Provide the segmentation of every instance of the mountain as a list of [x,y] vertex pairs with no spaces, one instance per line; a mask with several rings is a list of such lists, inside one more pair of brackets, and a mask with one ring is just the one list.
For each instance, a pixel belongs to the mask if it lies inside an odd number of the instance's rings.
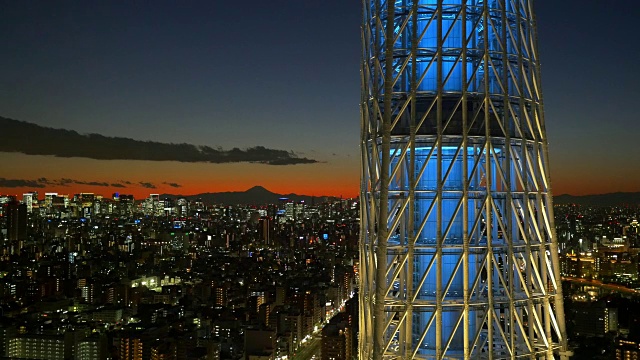
[[[278,194],[270,191],[261,186],[255,186],[245,191],[237,192],[229,192],[207,193],[191,195],[161,194],[160,198],[172,198],[170,199],[184,198],[190,200],[200,199],[207,204],[250,205],[256,205],[271,204],[280,202],[282,197],[296,202],[303,201],[310,204],[314,203],[317,204],[325,201],[333,197],[321,196],[322,197],[293,194]],[[566,194],[554,196],[554,204],[574,204],[590,206],[640,206],[640,192],[618,192],[614,193],[577,196]]]
[[201,199],[204,203],[211,204],[246,205],[256,205],[271,204],[280,202],[282,197],[296,202],[303,201],[310,204],[323,202],[331,197],[321,196],[323,197],[293,194],[278,194],[270,191],[261,186],[255,186],[243,192],[229,192],[207,193],[192,195],[186,195],[162,194],[159,198],[169,198],[173,199],[182,198],[189,200]]
[[574,203],[579,205],[596,206],[619,206],[623,205],[630,206],[636,206],[640,205],[640,192],[618,192],[614,193],[577,196],[565,194],[562,195],[554,196],[554,204],[567,204]]

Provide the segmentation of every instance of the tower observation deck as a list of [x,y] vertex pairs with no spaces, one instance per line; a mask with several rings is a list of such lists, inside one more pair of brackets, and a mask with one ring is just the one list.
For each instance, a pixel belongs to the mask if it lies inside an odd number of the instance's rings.
[[568,357],[558,256],[553,214],[534,13],[532,0],[363,0],[363,37],[361,146],[362,154],[360,270],[360,359],[558,359]]

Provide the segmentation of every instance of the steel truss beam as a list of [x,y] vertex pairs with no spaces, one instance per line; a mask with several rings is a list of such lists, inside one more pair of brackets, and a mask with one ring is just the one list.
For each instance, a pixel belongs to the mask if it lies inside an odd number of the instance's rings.
[[568,357],[556,238],[554,224],[534,18],[532,0],[363,0],[363,37],[361,147],[362,153],[360,271],[360,359],[404,358],[443,359],[551,359]]

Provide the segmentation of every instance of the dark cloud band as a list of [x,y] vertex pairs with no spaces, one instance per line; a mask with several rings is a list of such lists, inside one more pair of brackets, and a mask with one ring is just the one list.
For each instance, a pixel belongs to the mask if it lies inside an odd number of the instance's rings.
[[[53,186],[81,185],[103,187],[122,188],[137,187],[141,187],[149,189],[155,189],[158,187],[153,183],[144,181],[133,184],[129,181],[121,181],[116,183],[112,183],[96,181],[84,181],[66,178],[58,179],[49,179],[42,177],[44,178],[32,179],[12,179],[0,178],[0,188],[43,188]],[[175,183],[163,183],[164,184],[176,188],[182,187],[182,185]]]
[[283,150],[271,149],[260,146],[244,149],[234,148],[230,150],[187,144],[174,144],[137,140],[119,137],[108,137],[97,134],[91,134],[85,135],[69,130],[49,128],[26,122],[0,117],[0,127],[3,133],[3,140],[0,144],[0,152],[16,152],[32,155],[51,155],[59,157],[79,157],[103,160],[137,160],[224,163],[251,162],[274,165],[287,165],[316,163],[316,160],[298,157],[295,153]]
[[29,188],[43,188],[48,185],[37,180],[12,179],[0,178],[0,187],[7,188],[20,188],[24,187]]
[[155,189],[156,187],[153,183],[147,182],[140,182],[139,185],[145,188],[150,189]]

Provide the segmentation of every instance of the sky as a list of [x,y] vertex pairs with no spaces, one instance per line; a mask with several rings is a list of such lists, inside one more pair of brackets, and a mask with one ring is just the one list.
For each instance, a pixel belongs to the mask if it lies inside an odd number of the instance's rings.
[[[221,191],[242,191],[259,184],[274,192],[353,197],[359,192],[360,0],[277,0],[213,1],[0,1],[0,116],[46,127],[161,143],[192,144],[221,150],[216,156],[228,156],[225,150],[261,147],[282,151],[279,166],[256,161],[233,163],[216,162],[150,161],[153,153],[136,160],[113,160],[35,155],[0,151],[0,193],[17,194],[30,190],[68,194],[84,191],[108,195],[115,191],[145,197],[150,193],[192,194]],[[553,193],[578,195],[623,191],[640,191],[640,140],[640,122],[635,108],[640,80],[637,64],[640,55],[632,27],[640,13],[640,3],[633,1],[569,0],[536,2],[547,132],[549,140]],[[20,139],[29,147],[46,142],[34,131]],[[82,152],[72,136],[63,145]]]

